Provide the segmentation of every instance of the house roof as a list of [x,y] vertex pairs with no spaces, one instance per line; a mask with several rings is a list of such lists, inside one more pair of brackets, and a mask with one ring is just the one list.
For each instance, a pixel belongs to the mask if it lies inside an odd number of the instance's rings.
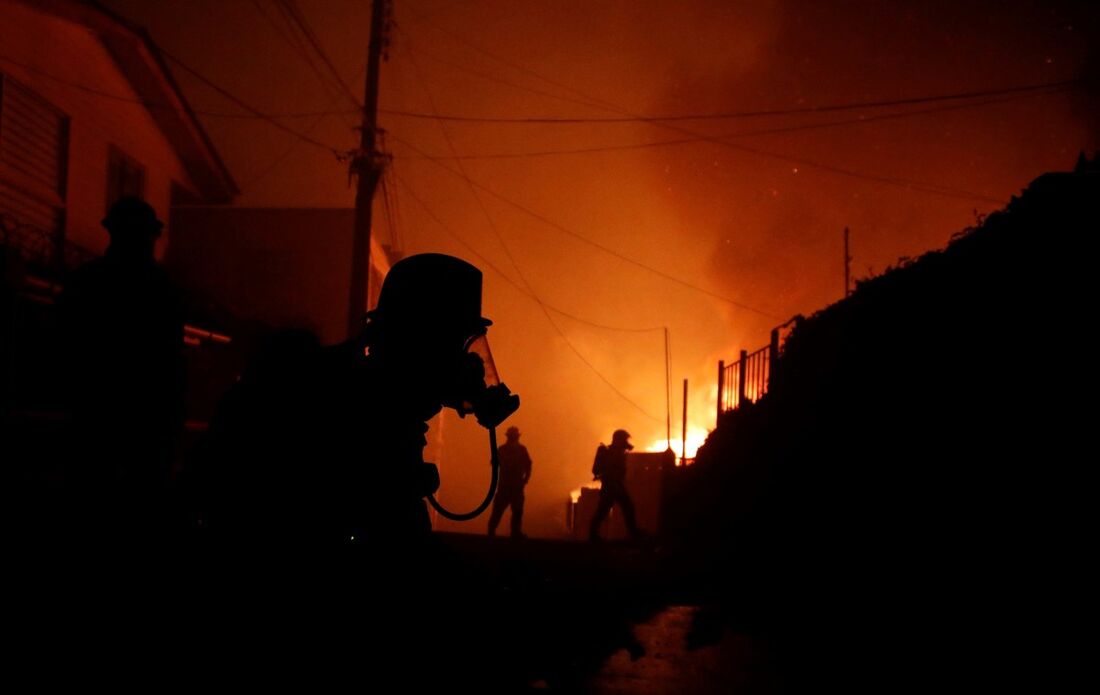
[[175,108],[150,108],[149,113],[180,158],[205,203],[228,203],[240,192],[228,169],[181,91],[158,48],[144,28],[124,19],[94,0],[19,0],[36,9],[84,26],[95,33],[114,60],[120,70],[142,101],[152,104],[165,104]]

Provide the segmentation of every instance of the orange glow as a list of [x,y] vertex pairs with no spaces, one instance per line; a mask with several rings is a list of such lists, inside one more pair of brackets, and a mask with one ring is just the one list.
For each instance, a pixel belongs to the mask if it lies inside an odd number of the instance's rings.
[[[694,458],[699,447],[704,443],[709,432],[706,428],[689,423],[687,438],[687,458]],[[654,452],[666,451],[670,444],[667,439],[659,439],[647,446],[645,451]],[[674,438],[670,446],[676,455],[679,463],[679,459],[683,458],[683,443],[682,438]]]
[[370,241],[371,248],[370,261],[371,264],[382,278],[389,272],[390,264],[385,250],[376,237],[372,237]]
[[[637,449],[695,456],[716,419],[718,362],[766,346],[770,330],[796,314],[808,315],[843,296],[843,229],[850,226],[853,282],[945,243],[952,234],[994,209],[1042,171],[1069,168],[1078,150],[1100,147],[1092,90],[1076,89],[932,111],[928,105],[680,122],[538,123],[531,120],[795,110],[1073,79],[1096,43],[1081,21],[1051,22],[1042,2],[997,13],[961,2],[913,12],[866,11],[873,3],[720,2],[636,3],[525,3],[491,0],[470,4],[423,0],[446,33],[415,19],[415,3],[394,3],[398,26],[382,76],[379,124],[393,158],[392,206],[376,196],[371,261],[385,274],[383,247],[458,255],[484,270],[482,313],[494,322],[488,333],[501,380],[523,399],[515,423],[534,463],[524,523],[532,535],[553,535],[566,491],[576,500],[590,483],[594,450],[619,427],[631,432]],[[110,6],[148,29],[157,42],[266,112],[286,114],[337,108],[308,64],[245,3],[169,3],[111,0]],[[223,98],[180,69],[174,73],[216,146],[244,190],[236,203],[245,207],[351,209],[356,195],[345,162],[257,119],[206,116],[229,110]],[[441,466],[446,504],[470,509],[480,501],[489,477],[484,429],[447,411],[433,422],[428,459]],[[364,28],[370,25],[370,4],[352,0],[308,0],[301,3],[334,62],[350,76],[365,68]],[[318,121],[309,136],[341,152],[357,147],[360,135],[335,115]],[[463,117],[498,117],[519,122],[436,121],[397,113],[435,111]],[[680,379],[689,379],[688,443],[681,453]],[[671,331],[671,404],[667,396],[662,327]],[[347,275],[347,261],[316,275],[320,287]],[[480,522],[442,525],[449,531],[485,532]],[[313,119],[287,119],[287,126],[306,131]],[[697,293],[669,276],[708,290]],[[315,243],[332,243],[320,229]],[[673,433],[664,428],[669,405]],[[416,58],[414,48],[438,59]]]
[[593,482],[586,483],[572,490],[570,494],[571,499],[574,504],[578,503],[584,489],[598,490],[601,486],[599,481],[591,481]]

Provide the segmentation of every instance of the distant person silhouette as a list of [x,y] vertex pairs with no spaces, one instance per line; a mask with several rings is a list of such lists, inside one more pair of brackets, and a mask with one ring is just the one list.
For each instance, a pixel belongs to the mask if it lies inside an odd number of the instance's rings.
[[506,431],[506,443],[497,448],[500,461],[499,481],[488,526],[488,536],[493,537],[505,510],[511,506],[511,537],[516,538],[524,538],[522,531],[522,519],[525,499],[524,489],[530,478],[532,469],[532,462],[526,447],[520,444],[520,430],[513,426]]
[[626,488],[626,452],[635,448],[629,442],[630,434],[621,429],[614,432],[610,446],[600,445],[597,451],[593,467],[594,479],[601,480],[600,499],[591,523],[589,538],[594,541],[600,541],[599,530],[600,526],[614,505],[620,505],[630,537],[637,540],[642,535],[636,525],[634,507]]
[[407,548],[424,541],[432,530],[424,499],[440,485],[436,467],[422,460],[429,420],[447,406],[465,413],[486,394],[484,361],[468,347],[483,338],[491,322],[481,316],[482,272],[460,259],[438,254],[421,254],[397,261],[385,278],[376,308],[368,314],[363,333],[341,344],[323,348],[308,331],[278,333],[220,405],[210,428],[205,477],[207,527],[253,539],[317,543],[367,543]]
[[183,418],[184,373],[182,352],[183,325],[176,294],[166,275],[154,258],[154,246],[164,227],[151,206],[136,197],[125,197],[113,204],[102,223],[111,239],[103,256],[80,267],[67,282],[58,303],[67,356],[67,373],[74,434],[67,478],[70,489],[83,498],[79,506],[86,515],[83,521],[115,523],[117,528],[147,526],[151,515],[159,514],[170,477],[174,446]]

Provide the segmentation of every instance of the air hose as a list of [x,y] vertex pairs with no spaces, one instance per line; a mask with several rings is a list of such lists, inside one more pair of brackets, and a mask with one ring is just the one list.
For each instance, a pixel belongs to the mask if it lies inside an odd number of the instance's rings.
[[492,501],[497,488],[499,468],[499,459],[497,448],[495,427],[488,427],[491,457],[491,479],[488,491],[485,498],[477,508],[470,512],[462,514],[452,512],[444,508],[435,498],[434,494],[428,495],[428,501],[435,510],[445,518],[456,521],[467,521],[475,518],[485,511]]

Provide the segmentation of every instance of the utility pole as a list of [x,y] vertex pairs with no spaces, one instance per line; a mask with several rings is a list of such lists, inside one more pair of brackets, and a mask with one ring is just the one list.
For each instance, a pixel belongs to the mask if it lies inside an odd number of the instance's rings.
[[671,370],[670,347],[670,335],[668,327],[664,327],[663,331],[664,335],[665,359],[666,393],[666,449],[672,451],[671,442]]
[[373,0],[362,121],[360,130],[361,140],[359,148],[350,159],[349,173],[357,178],[356,203],[352,244],[352,252],[348,310],[348,335],[353,338],[361,331],[363,318],[368,308],[368,300],[370,269],[370,244],[372,220],[372,204],[375,191],[388,161],[388,155],[384,152],[377,123],[378,92],[381,62],[387,57],[386,50],[388,44],[387,29],[392,0]]
[[682,418],[682,434],[681,465],[683,465],[687,458],[686,453],[687,428],[688,424],[688,379],[683,379],[683,395]]
[[850,266],[852,258],[849,253],[849,242],[850,232],[847,226],[844,229],[844,297],[846,298],[851,294],[850,285]]

